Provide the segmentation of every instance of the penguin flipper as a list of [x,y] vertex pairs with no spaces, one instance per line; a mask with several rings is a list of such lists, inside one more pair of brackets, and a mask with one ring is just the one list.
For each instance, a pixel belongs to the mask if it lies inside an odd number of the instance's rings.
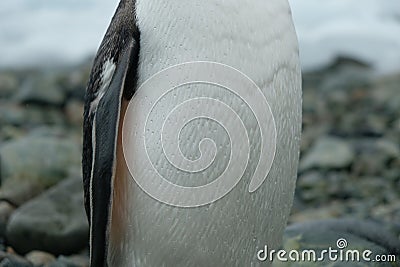
[[[108,243],[111,212],[111,203],[113,183],[115,177],[116,167],[116,150],[119,121],[124,118],[120,116],[124,83],[127,73],[129,61],[128,62],[129,55],[126,55],[117,65],[114,76],[107,91],[99,102],[95,116],[93,121],[92,134],[94,136],[92,174],[90,185],[91,237],[92,266],[101,266],[93,263],[96,261],[106,257]],[[124,52],[129,54],[129,51]]]
[[136,82],[139,48],[139,32],[136,25],[134,10],[134,1],[125,0],[121,1],[103,40],[95,58],[86,92],[83,131],[83,154],[82,163],[85,207],[89,223],[90,266],[95,267],[107,266],[107,258],[110,230],[113,183],[116,172],[117,156],[116,157],[117,141],[121,116],[122,101],[130,100],[136,88]]

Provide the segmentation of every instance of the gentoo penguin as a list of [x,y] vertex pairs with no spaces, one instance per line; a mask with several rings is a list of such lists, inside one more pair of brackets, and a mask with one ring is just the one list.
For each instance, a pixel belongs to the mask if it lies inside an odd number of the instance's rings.
[[[86,92],[83,137],[83,175],[85,206],[90,226],[90,266],[132,267],[187,266],[267,266],[269,262],[259,262],[256,253],[267,245],[272,249],[279,247],[292,203],[298,162],[301,125],[301,82],[297,41],[287,0],[168,0],[121,0],[95,58]],[[139,184],[127,159],[151,160],[155,169],[166,179],[185,188],[201,186],[225,173],[224,168],[247,152],[249,157],[239,180],[231,190],[214,201],[195,205],[174,205],[156,198]],[[187,62],[213,62],[218,66],[224,66],[227,73],[234,73],[232,86],[242,87],[240,77],[247,77],[260,90],[246,89],[243,96],[217,84],[197,84],[177,86],[147,115],[149,129],[143,131],[135,129],[130,121],[139,118],[146,112],[141,105],[153,91],[147,85],[143,99],[134,100],[143,84],[162,71]],[[229,151],[235,144],[229,139],[237,131],[230,132],[216,120],[199,116],[187,122],[181,129],[176,129],[182,137],[179,144],[182,154],[192,163],[212,150],[212,162],[199,171],[186,171],[169,162],[160,143],[161,137],[155,137],[162,127],[176,127],[167,121],[165,116],[173,111],[184,117],[186,112],[179,112],[180,104],[197,97],[201,110],[210,114],[215,110],[214,104],[222,102],[234,113],[220,113],[226,121],[241,119],[241,128],[247,129],[242,140],[248,140],[249,149],[242,153]],[[126,145],[144,136],[147,140],[146,145],[147,152],[140,153]],[[262,176],[267,179],[249,191],[250,179],[259,166],[263,171]],[[143,169],[144,180],[152,180],[156,174],[151,170]],[[257,101],[268,103],[257,116],[252,113],[259,108]],[[273,118],[267,124],[258,119],[266,114]],[[167,186],[158,191],[168,196],[172,194]],[[211,80],[215,75],[225,80],[223,71],[217,75],[209,74]],[[205,145],[210,139],[214,139],[214,146]],[[273,134],[263,135],[262,127]],[[180,201],[178,193],[171,201]],[[204,102],[211,97],[215,102]],[[194,193],[193,199],[202,198]],[[252,98],[252,104],[245,98]],[[265,157],[260,156],[269,151]]]

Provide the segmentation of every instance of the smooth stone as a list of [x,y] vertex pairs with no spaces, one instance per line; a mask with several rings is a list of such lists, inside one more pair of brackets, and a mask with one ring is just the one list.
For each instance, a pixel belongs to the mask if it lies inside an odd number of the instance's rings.
[[321,169],[336,169],[348,167],[353,161],[355,157],[354,152],[351,146],[345,141],[341,139],[333,137],[323,137],[319,139],[315,143],[301,160],[300,165],[300,170],[303,171],[314,168]]
[[49,253],[41,251],[34,250],[25,255],[25,258],[29,261],[35,266],[44,266],[51,263],[55,261],[55,256]]
[[88,235],[88,225],[83,203],[83,197],[82,180],[77,177],[72,177],[65,180],[36,198],[24,204],[13,213],[7,227],[7,239],[13,248],[20,253],[26,253],[32,250],[39,250],[49,252],[56,255],[61,254],[69,254],[80,251],[87,245]]
[[51,136],[37,136],[31,135],[26,137],[4,143],[0,148],[0,165],[2,185],[0,189],[0,198],[5,199],[15,204],[19,205],[46,189],[54,185],[63,179],[68,175],[68,171],[71,167],[80,165],[80,147],[76,140],[63,137]]
[[[314,250],[317,255],[321,255],[322,250],[331,248],[338,250],[342,247],[336,242],[340,239],[345,239],[346,242],[342,250],[344,252],[347,250],[357,250],[361,253],[366,250],[372,251],[373,255],[381,254],[382,255],[397,255],[397,260],[400,260],[400,241],[396,236],[400,233],[392,230],[393,228],[386,223],[369,220],[341,219],[334,219],[330,220],[314,221],[291,225],[285,230],[284,238],[283,249],[288,252],[295,250],[300,252],[304,250]],[[365,262],[360,256],[360,261],[330,261],[326,253],[323,261],[308,261],[302,262],[288,261],[286,262],[275,260],[273,266],[275,267],[282,266],[308,266],[312,267],[317,266],[331,266],[335,267],[344,266],[394,266],[389,262],[384,263],[372,262]]]

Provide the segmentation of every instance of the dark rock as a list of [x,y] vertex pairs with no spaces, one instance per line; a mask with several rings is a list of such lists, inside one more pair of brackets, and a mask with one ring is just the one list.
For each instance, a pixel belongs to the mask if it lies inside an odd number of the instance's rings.
[[11,217],[7,229],[7,239],[12,246],[20,253],[25,253],[34,250],[40,250],[49,252],[56,255],[61,254],[70,254],[81,250],[86,246],[88,237],[88,226],[86,217],[83,206],[82,182],[80,178],[72,177],[62,182],[38,197],[28,202],[16,210]]

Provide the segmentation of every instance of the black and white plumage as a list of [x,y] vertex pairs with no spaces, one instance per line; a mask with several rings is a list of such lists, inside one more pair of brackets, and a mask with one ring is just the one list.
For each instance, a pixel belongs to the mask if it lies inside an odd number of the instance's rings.
[[[84,118],[83,173],[86,209],[90,225],[90,266],[152,267],[157,266],[247,266],[260,264],[255,257],[258,248],[268,244],[273,248],[279,246],[292,201],[298,161],[301,120],[301,84],[297,42],[291,19],[287,0],[233,0],[229,1],[213,0],[168,1],[158,0],[121,0],[96,56],[87,89]],[[122,152],[122,123],[129,101],[140,84],[159,71],[176,64],[198,60],[220,62],[240,70],[251,78],[261,89],[269,103],[276,120],[277,136],[277,153],[267,181],[253,194],[245,194],[248,183],[242,182],[225,197],[210,205],[188,209],[169,206],[152,199],[135,184],[128,171]],[[256,150],[260,137],[256,135],[250,142]],[[202,131],[195,131],[191,138],[201,138]],[[210,175],[220,172],[218,164],[210,171]],[[258,161],[249,163],[249,173]],[[159,117],[169,111],[160,109]],[[228,102],[239,104],[225,96]],[[203,91],[201,87],[190,92]],[[250,122],[248,127],[257,127]],[[137,153],[136,158],[145,156]],[[214,109],[209,106],[203,109]]]
[[122,0],[119,5],[112,21],[101,44],[94,61],[86,94],[84,115],[83,164],[83,175],[85,202],[85,207],[90,225],[90,250],[91,266],[106,266],[106,258],[109,230],[109,223],[108,218],[110,217],[113,182],[116,165],[116,144],[122,99],[129,100],[133,95],[136,84],[136,76],[139,47],[139,32],[136,25],[134,13],[134,2],[129,0]]

